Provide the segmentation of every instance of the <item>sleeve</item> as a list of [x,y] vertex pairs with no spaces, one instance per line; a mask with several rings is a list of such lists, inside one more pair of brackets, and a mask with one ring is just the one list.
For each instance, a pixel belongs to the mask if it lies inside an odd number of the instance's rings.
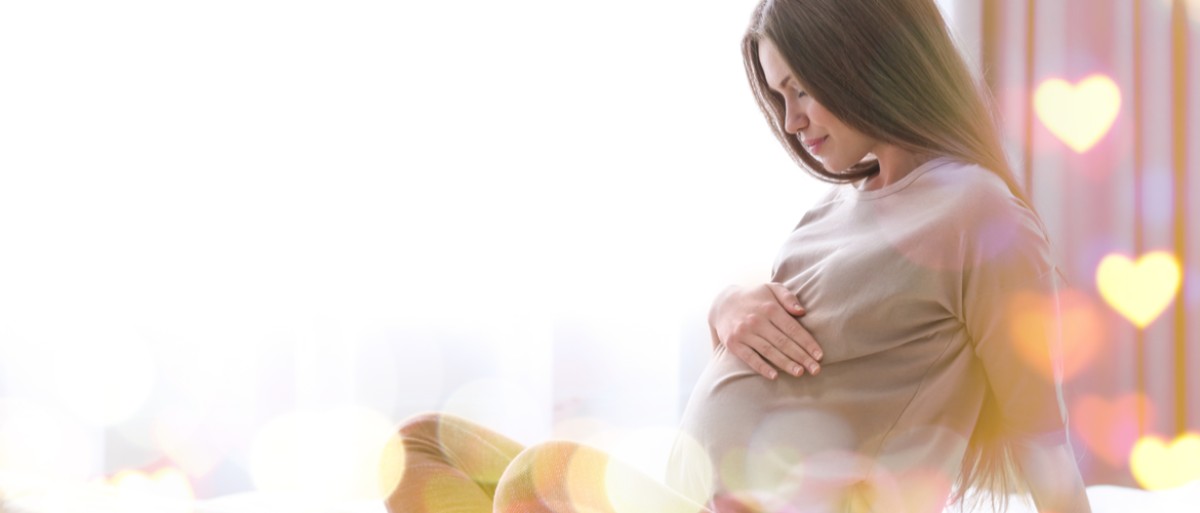
[[1009,197],[997,208],[983,208],[988,214],[979,218],[973,228],[965,231],[962,302],[964,322],[992,393],[999,407],[1001,427],[1006,437],[1016,440],[1027,439],[1054,442],[1065,441],[1065,412],[1061,389],[1060,352],[1059,275],[1052,261],[1049,243],[1035,214],[1016,199]]

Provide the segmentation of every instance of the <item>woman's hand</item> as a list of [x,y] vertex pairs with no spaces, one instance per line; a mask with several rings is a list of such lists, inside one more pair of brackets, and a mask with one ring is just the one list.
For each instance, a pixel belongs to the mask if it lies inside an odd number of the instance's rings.
[[820,371],[818,362],[823,356],[820,346],[794,316],[802,316],[805,312],[795,296],[778,282],[746,287],[734,286],[726,289],[716,297],[709,313],[709,323],[714,345],[721,344],[757,372],[770,379],[775,379],[778,369],[800,377],[806,369],[813,375]]

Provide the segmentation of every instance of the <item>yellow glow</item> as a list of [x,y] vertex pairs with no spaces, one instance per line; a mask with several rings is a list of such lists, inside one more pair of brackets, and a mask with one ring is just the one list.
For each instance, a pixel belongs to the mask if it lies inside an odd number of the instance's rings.
[[[669,428],[647,428],[619,433],[606,449],[613,458],[605,472],[605,481],[609,499],[617,513],[635,513],[646,510],[694,513],[698,509],[689,507],[688,501],[670,500],[676,498],[669,494],[660,493],[664,485],[662,477],[666,476],[668,459],[673,448],[681,453],[683,460],[694,466],[700,482],[696,490],[687,490],[687,499],[693,504],[703,504],[711,494],[713,487],[712,465],[704,448],[692,437],[678,430]],[[652,508],[648,502],[655,504]]]
[[[272,492],[303,492],[332,499],[368,499],[381,498],[386,494],[379,488],[386,487],[379,476],[383,457],[395,454],[395,444],[388,445],[394,434],[393,423],[381,414],[365,409],[348,407],[321,411],[295,412],[278,417],[264,426],[255,437],[250,454],[250,474],[257,489]],[[390,473],[385,478],[392,479],[396,474]]]
[[646,475],[661,480],[667,471],[667,465],[674,442],[681,437],[691,438],[675,429],[663,427],[649,427],[638,429],[614,431],[607,437],[589,444],[602,450],[607,454]]
[[661,483],[651,479],[637,470],[616,460],[610,460],[605,470],[604,481],[608,499],[615,513],[640,513],[648,511],[667,513],[696,513],[702,510],[702,505],[684,499],[665,488]]
[[1122,255],[1114,254],[1105,257],[1098,266],[1096,280],[1101,295],[1110,306],[1140,328],[1144,328],[1156,319],[1173,300],[1181,284],[1182,276],[1179,264],[1173,255],[1167,252],[1153,252],[1143,256],[1135,262]]
[[109,482],[115,488],[120,496],[135,499],[164,499],[185,503],[194,499],[194,493],[190,482],[182,471],[172,468],[163,468],[149,474],[138,471],[128,470],[117,473]]
[[914,512],[931,512],[942,511],[944,504],[952,489],[951,479],[943,473],[932,469],[920,469],[907,473],[897,479],[905,485],[898,491],[905,506],[901,511]]
[[[1084,294],[1073,290],[1065,290],[1059,296],[1057,312],[1053,300],[1031,293],[1016,294],[1010,304],[1010,329],[1022,357],[1028,364],[1046,378],[1054,377],[1053,357],[1061,361],[1062,379],[1067,380],[1074,376],[1094,359],[1103,338],[1099,316]],[[1058,315],[1061,328],[1060,349],[1057,354],[1047,353],[1049,337],[1055,337],[1054,315]]]
[[403,439],[399,433],[394,433],[384,446],[379,465],[379,491],[381,496],[386,497],[393,491],[403,478],[406,460],[406,454],[403,443]]
[[1172,442],[1168,443],[1161,438],[1153,436],[1144,437],[1137,442],[1131,454],[1130,466],[1134,477],[1142,487],[1148,490],[1160,490],[1178,487],[1200,479],[1200,434],[1188,433],[1177,438]]
[[1075,85],[1060,79],[1048,79],[1037,88],[1034,98],[1034,107],[1038,117],[1051,132],[1078,153],[1084,153],[1098,142],[1111,128],[1121,108],[1121,93],[1116,84],[1106,76],[1097,74],[1085,78]]
[[603,490],[598,487],[607,457],[603,453],[573,442],[554,441],[532,447],[526,455],[531,457],[529,471],[529,478],[533,486],[533,499],[548,505],[561,506],[594,503],[603,497]]

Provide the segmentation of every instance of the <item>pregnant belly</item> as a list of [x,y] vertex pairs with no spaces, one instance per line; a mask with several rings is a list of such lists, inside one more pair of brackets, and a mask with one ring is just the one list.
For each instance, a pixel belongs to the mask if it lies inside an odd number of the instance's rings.
[[842,415],[823,404],[824,390],[819,381],[822,375],[797,378],[784,376],[776,380],[769,380],[752,371],[732,354],[719,350],[699,379],[684,413],[681,429],[701,450],[691,455],[678,443],[672,466],[680,487],[695,494],[709,483],[709,497],[715,494],[733,494],[750,498],[762,505],[804,493],[817,503],[817,494],[830,500],[840,496],[850,484],[861,481],[869,470],[868,461],[858,454],[858,430]]
[[862,369],[851,364],[826,366],[820,375],[767,379],[756,373],[730,353],[718,350],[699,378],[684,413],[680,429],[692,440],[677,445],[672,457],[671,474],[675,486],[695,498],[731,494],[759,504],[766,511],[788,511],[798,501],[823,508],[813,511],[839,511],[846,500],[862,500],[864,493],[885,501],[900,500],[903,489],[918,490],[924,497],[943,498],[953,477],[946,472],[927,471],[961,460],[962,438],[942,428],[930,427],[915,431],[909,426],[896,428],[910,394],[895,386],[886,395],[862,378]]

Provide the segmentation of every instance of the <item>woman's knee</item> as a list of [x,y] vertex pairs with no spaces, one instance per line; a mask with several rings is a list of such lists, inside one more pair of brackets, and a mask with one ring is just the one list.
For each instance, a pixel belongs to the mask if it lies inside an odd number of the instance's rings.
[[437,412],[426,412],[414,415],[402,421],[399,427],[399,434],[405,438],[419,438],[425,436],[437,434],[439,427],[447,416],[445,414]]

